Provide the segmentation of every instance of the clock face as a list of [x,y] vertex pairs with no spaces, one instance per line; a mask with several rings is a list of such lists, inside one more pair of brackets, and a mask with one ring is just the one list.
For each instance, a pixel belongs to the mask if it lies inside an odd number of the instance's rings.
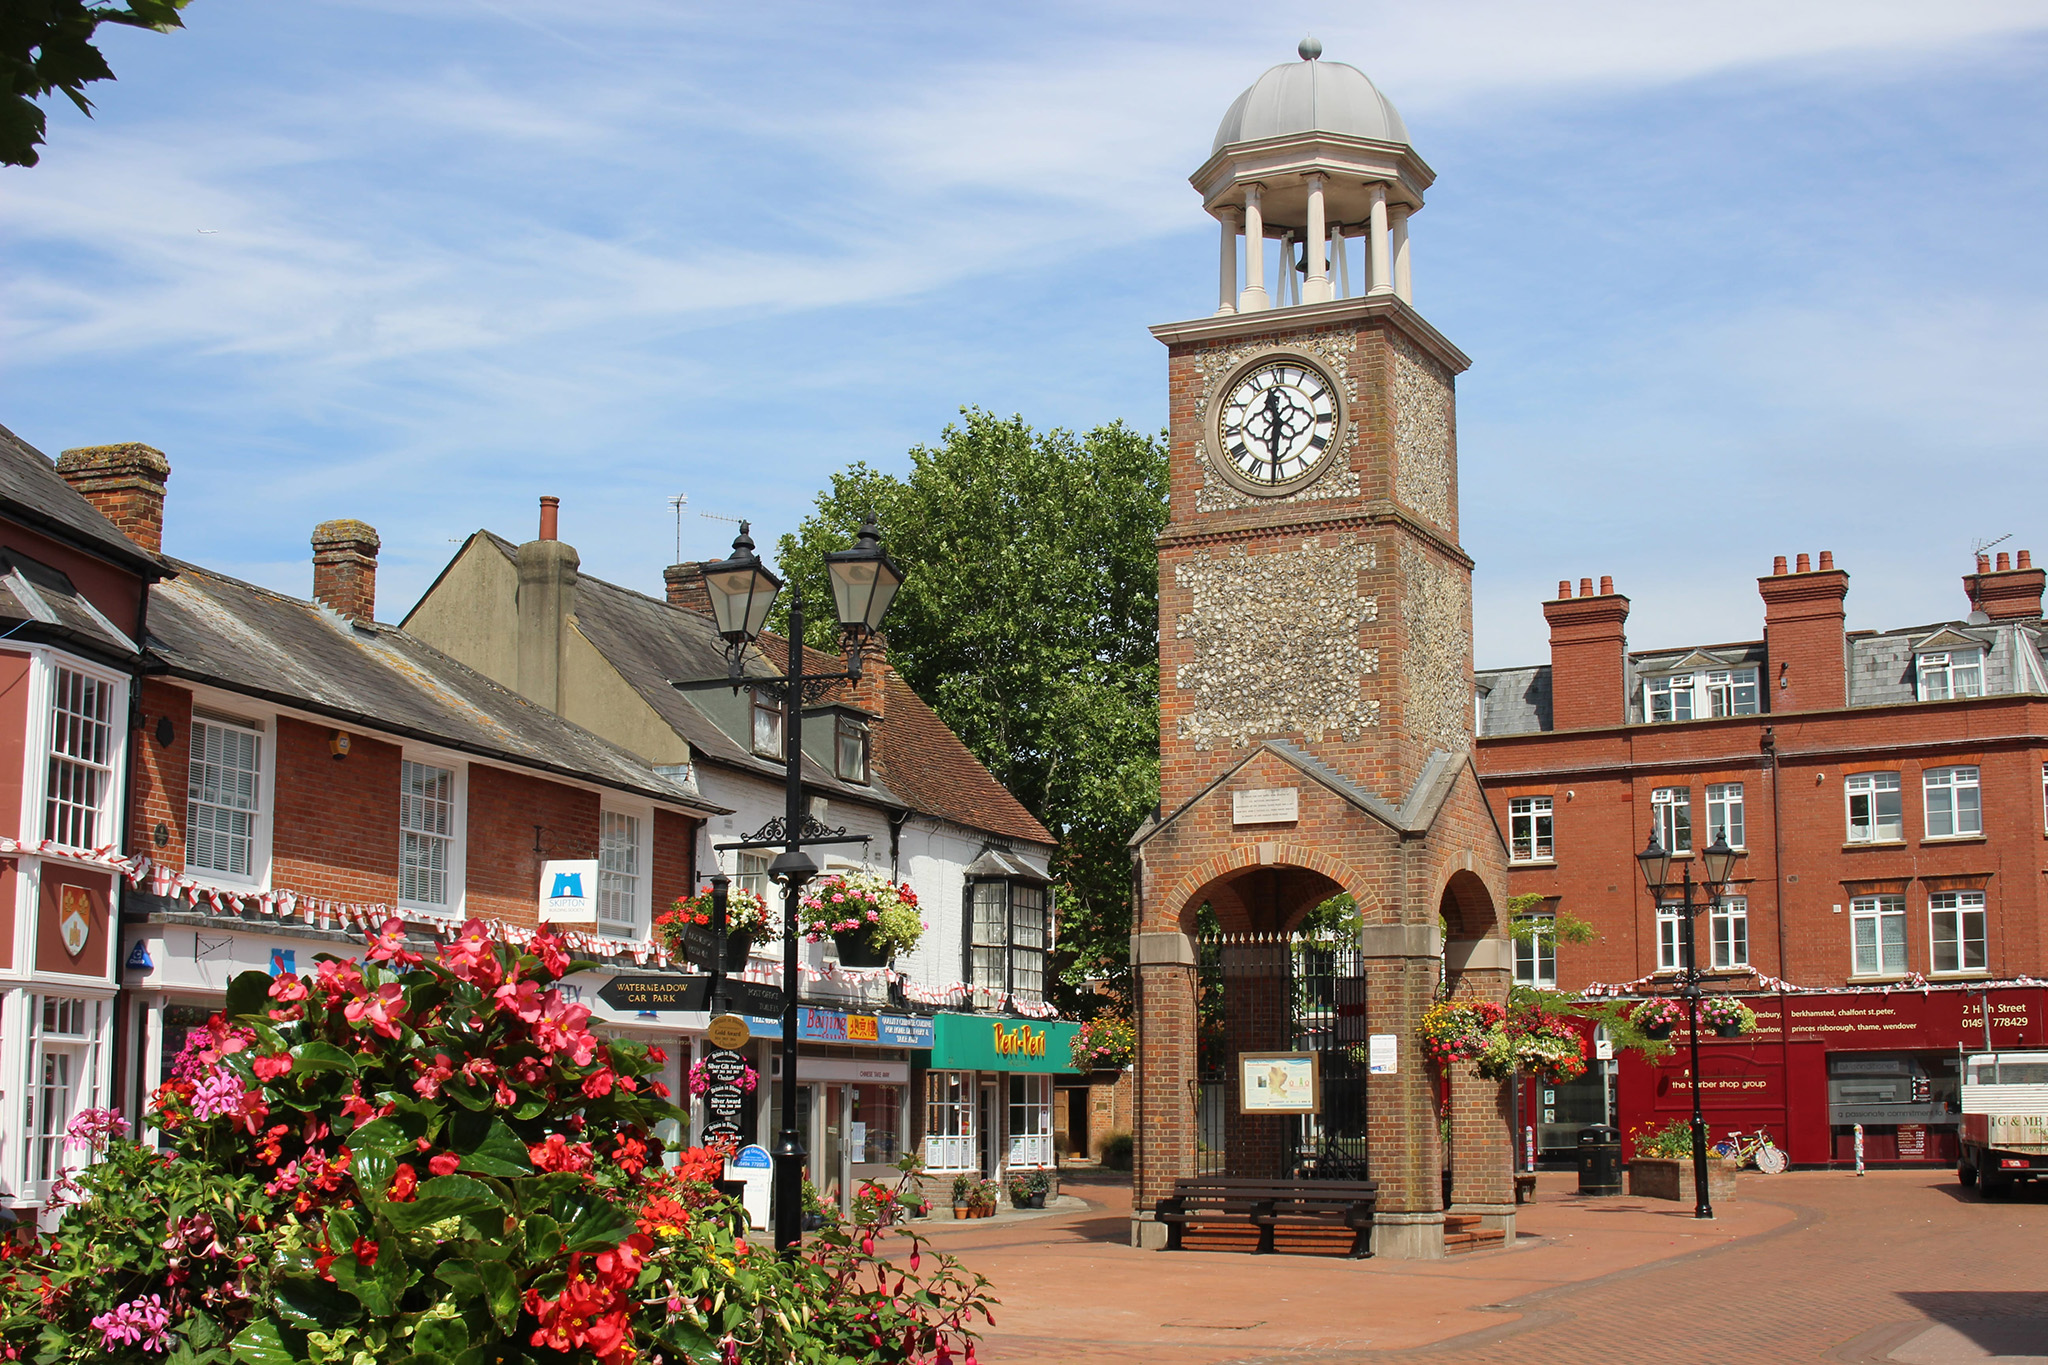
[[1232,472],[1254,491],[1278,492],[1302,485],[1318,473],[1335,444],[1341,411],[1333,384],[1322,371],[1304,360],[1289,356],[1264,361],[1241,373],[1223,396],[1217,418],[1217,439]]

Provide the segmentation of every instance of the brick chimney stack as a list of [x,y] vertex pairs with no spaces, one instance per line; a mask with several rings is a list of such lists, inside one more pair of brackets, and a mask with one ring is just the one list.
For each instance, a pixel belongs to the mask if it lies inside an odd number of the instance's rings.
[[172,467],[162,452],[139,442],[64,450],[57,463],[56,471],[135,544],[151,553],[161,553],[165,488]]
[[1560,580],[1558,598],[1544,604],[1544,614],[1550,626],[1552,723],[1557,730],[1620,725],[1626,720],[1624,627],[1630,600],[1612,590],[1612,576],[1601,577],[1601,591],[1596,595],[1591,577],[1581,578],[1579,596],[1574,600],[1569,580]]
[[703,575],[703,561],[686,561],[666,567],[664,571],[666,599],[670,605],[711,616],[712,606]]
[[1766,708],[1775,711],[1838,709],[1846,704],[1847,684],[1845,605],[1849,576],[1835,567],[1832,551],[1821,552],[1819,568],[1813,568],[1808,555],[1798,554],[1796,571],[1787,573],[1783,555],[1775,558],[1773,573],[1758,580],[1765,607],[1766,677],[1762,680],[1769,697]]
[[361,520],[343,519],[320,523],[312,534],[314,581],[313,598],[350,620],[374,621],[377,557],[382,543],[376,530]]
[[1981,611],[1992,621],[2039,619],[2043,614],[2044,583],[2048,583],[2048,573],[2033,566],[2030,550],[2017,551],[2016,565],[2008,553],[1998,553],[1994,569],[1989,555],[1977,555],[1977,573],[1964,577],[1964,587],[1973,610]]

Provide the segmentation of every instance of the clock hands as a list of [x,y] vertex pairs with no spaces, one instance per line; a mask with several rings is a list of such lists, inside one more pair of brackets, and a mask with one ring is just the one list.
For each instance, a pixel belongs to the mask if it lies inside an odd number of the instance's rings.
[[1242,430],[1247,441],[1266,446],[1269,481],[1277,483],[1281,480],[1280,465],[1284,455],[1290,454],[1298,439],[1313,427],[1315,420],[1312,410],[1300,402],[1291,391],[1280,387],[1267,389],[1264,405],[1247,413]]

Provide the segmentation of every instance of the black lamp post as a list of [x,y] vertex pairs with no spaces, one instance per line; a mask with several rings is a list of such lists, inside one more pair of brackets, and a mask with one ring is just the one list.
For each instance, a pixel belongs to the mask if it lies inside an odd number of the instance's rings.
[[[1683,967],[1678,995],[1687,1001],[1690,1031],[1692,1112],[1691,1127],[1696,1203],[1695,1218],[1712,1219],[1707,1163],[1707,1133],[1703,1116],[1700,1083],[1699,1004],[1703,974],[1697,967],[1695,923],[1698,916],[1718,906],[1737,857],[1720,833],[1702,854],[1703,898],[1695,903],[1690,862],[1683,867],[1680,881],[1675,887],[1667,880],[1673,856],[1661,847],[1653,831],[1646,848],[1636,857],[1646,884],[1658,909],[1675,909],[1682,918]],[[1677,899],[1667,899],[1668,891],[1679,891]]]
[[802,1223],[801,1191],[807,1152],[796,1123],[799,977],[799,902],[803,886],[818,873],[817,864],[803,852],[803,844],[857,841],[806,817],[802,788],[802,717],[804,707],[838,683],[860,679],[863,643],[876,632],[904,578],[880,547],[880,533],[871,515],[861,525],[854,548],[825,555],[845,651],[846,670],[827,674],[806,673],[803,644],[805,615],[801,589],[793,590],[787,637],[787,666],[781,676],[748,676],[744,671],[745,655],[763,629],[783,582],[758,560],[747,522],[742,522],[730,558],[705,565],[703,572],[716,624],[727,645],[728,678],[672,683],[684,690],[747,686],[778,699],[784,710],[785,812],[748,837],[741,846],[780,846],[782,851],[770,864],[768,874],[782,884],[784,903],[784,953],[779,1130],[773,1146],[773,1197],[776,1247],[788,1255],[800,1240]]

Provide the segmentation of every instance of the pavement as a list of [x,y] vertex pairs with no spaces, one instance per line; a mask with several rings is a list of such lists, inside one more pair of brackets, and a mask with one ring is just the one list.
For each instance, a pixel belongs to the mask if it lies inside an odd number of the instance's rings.
[[1520,1209],[1518,1245],[1432,1262],[1138,1251],[1128,1246],[1129,1178],[1095,1173],[1062,1175],[1062,1192],[1087,1202],[1084,1210],[923,1226],[933,1245],[989,1277],[1001,1302],[978,1356],[989,1365],[1290,1365],[1345,1361],[1574,1365],[1810,1361],[1865,1365],[2048,1365],[2048,1187],[2032,1186],[2002,1200],[1984,1200],[1943,1172],[1745,1174],[1711,1222],[1664,1200],[1577,1197],[1575,1176],[1544,1173],[1534,1202]]

